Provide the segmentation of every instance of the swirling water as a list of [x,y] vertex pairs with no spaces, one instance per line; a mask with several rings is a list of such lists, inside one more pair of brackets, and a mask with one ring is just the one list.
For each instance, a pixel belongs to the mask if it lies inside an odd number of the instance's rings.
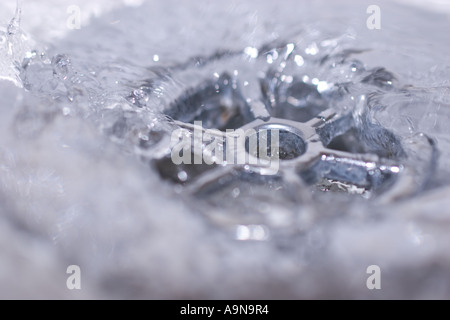
[[[36,271],[42,275],[39,286],[46,296],[76,296],[53,279],[63,278],[66,264],[80,264],[88,284],[81,297],[213,297],[218,298],[305,297],[439,297],[449,297],[447,234],[448,154],[449,57],[445,31],[450,22],[446,16],[385,2],[381,4],[382,30],[368,30],[366,24],[368,3],[348,1],[307,3],[298,1],[213,3],[207,2],[150,1],[108,12],[60,38],[45,41],[20,29],[3,31],[5,50],[0,71],[17,86],[2,85],[1,191],[5,248],[9,239],[18,239],[5,253],[6,268],[0,279],[13,288],[11,280],[5,280],[22,257],[28,264],[22,284],[1,294],[23,296]],[[317,129],[322,145],[332,152],[314,165],[267,178],[240,166],[222,175],[220,166],[174,166],[168,158],[171,132],[180,124],[201,120],[207,128],[237,129],[257,119],[277,118],[304,123],[328,111],[336,115]],[[366,268],[374,263],[383,269],[383,289],[376,292],[366,289]],[[372,158],[345,157],[351,154],[376,156]],[[334,157],[333,152],[346,152],[346,156]],[[196,182],[208,180],[206,187]],[[14,52],[6,50],[10,42]]]

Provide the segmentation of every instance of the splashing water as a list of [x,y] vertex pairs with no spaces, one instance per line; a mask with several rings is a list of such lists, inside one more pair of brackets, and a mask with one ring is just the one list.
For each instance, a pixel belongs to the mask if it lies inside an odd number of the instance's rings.
[[[365,29],[366,6],[349,1],[331,5],[299,3],[294,1],[215,4],[199,1],[188,6],[165,1],[154,1],[105,13],[89,25],[48,43],[31,40],[19,27],[20,10],[5,30],[0,30],[0,75],[22,89],[1,84],[2,122],[0,181],[2,244],[10,237],[18,241],[1,256],[8,265],[0,279],[13,272],[14,266],[24,255],[30,265],[26,279],[39,271],[45,296],[73,296],[51,280],[71,263],[80,265],[90,284],[83,297],[232,298],[310,298],[323,297],[394,298],[449,297],[447,216],[446,208],[449,182],[447,111],[449,103],[447,42],[440,37],[450,21],[445,17],[386,2],[382,4],[383,26],[378,32]],[[217,129],[220,148],[227,151],[226,129],[281,129],[279,150],[280,170],[274,175],[266,175],[263,168],[247,164],[173,164],[170,147],[172,131],[183,127],[190,142],[195,121],[201,121],[205,129]],[[366,268],[374,263],[383,269],[383,290],[374,293],[366,288]],[[14,292],[0,291],[0,296],[24,296],[26,280]],[[406,10],[415,19],[401,20],[393,19]],[[29,242],[38,243],[30,250]]]

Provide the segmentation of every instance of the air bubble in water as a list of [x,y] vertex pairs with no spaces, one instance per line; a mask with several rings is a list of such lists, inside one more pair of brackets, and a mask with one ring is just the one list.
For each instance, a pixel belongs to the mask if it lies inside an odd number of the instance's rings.
[[64,54],[57,54],[52,60],[53,73],[54,77],[60,80],[66,80],[68,77],[69,73],[71,70],[71,62],[68,56]]
[[132,91],[132,92],[127,98],[128,101],[140,108],[144,107],[146,106],[149,99],[148,93],[141,88],[142,89],[137,89]]

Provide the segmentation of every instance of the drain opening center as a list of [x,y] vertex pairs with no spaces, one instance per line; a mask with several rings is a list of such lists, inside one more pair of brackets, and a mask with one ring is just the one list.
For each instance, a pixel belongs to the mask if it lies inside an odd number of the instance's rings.
[[245,149],[248,154],[259,159],[269,160],[275,157],[281,160],[291,160],[299,157],[305,153],[307,146],[300,131],[294,128],[288,126],[275,124],[269,124],[256,128],[256,133],[248,136],[245,141]]

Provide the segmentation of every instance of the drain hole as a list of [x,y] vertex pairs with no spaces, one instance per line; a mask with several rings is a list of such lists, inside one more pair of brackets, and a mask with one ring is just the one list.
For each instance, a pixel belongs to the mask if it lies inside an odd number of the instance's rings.
[[331,156],[324,160],[319,160],[308,169],[300,171],[299,173],[301,177],[307,184],[312,185],[321,181],[321,179],[325,179],[337,181],[361,187],[367,190],[372,190],[376,191],[387,188],[394,182],[397,175],[395,171],[391,170],[388,166],[381,166],[368,170],[364,163],[359,163],[343,158],[335,158]]
[[318,90],[316,85],[309,84],[295,78],[292,83],[287,83],[276,78],[273,78],[270,73],[265,79],[261,80],[261,89],[268,108],[271,115],[275,117],[302,122],[306,122],[314,118],[328,107],[328,102]]
[[306,144],[300,135],[300,133],[296,133],[296,130],[292,128],[287,129],[285,126],[270,125],[258,128],[256,133],[247,137],[246,136],[245,147],[247,153],[259,159],[269,160],[274,157],[276,157],[281,160],[289,160],[297,158],[306,152]]
[[324,146],[330,149],[344,151],[352,153],[373,153],[383,158],[396,159],[406,156],[400,142],[394,134],[379,125],[375,123],[370,123],[364,115],[362,118],[363,123],[358,128],[351,114],[347,114],[339,119],[324,126],[324,127],[316,129]]
[[351,128],[346,132],[333,138],[327,146],[330,149],[344,151],[354,153],[364,153],[365,149],[361,142],[360,138],[358,137],[358,133],[355,128]]
[[202,121],[202,127],[209,129],[217,129],[224,131],[227,129],[236,129],[255,119],[239,89],[237,82],[228,74],[224,72],[217,81],[209,81],[197,88],[186,92],[174,102],[166,113],[171,118],[187,123],[194,123],[194,121]]
[[[204,164],[182,164],[178,165],[174,164],[174,163],[169,155],[161,159],[152,160],[151,164],[158,172],[161,178],[179,184],[184,184],[188,183],[192,181],[207,171],[212,170],[218,166],[214,164],[210,165]],[[191,159],[194,159],[194,154],[191,154]]]

